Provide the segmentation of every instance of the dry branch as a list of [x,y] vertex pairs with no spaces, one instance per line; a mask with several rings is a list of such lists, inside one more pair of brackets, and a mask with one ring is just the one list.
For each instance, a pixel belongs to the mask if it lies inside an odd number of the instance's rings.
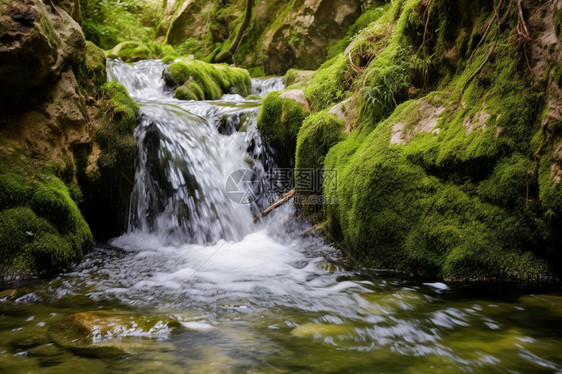
[[294,189],[284,194],[282,198],[273,204],[262,212],[257,216],[254,218],[253,222],[256,223],[262,218],[263,218],[270,214],[271,212],[279,207],[288,201],[294,196],[295,192],[295,190]]

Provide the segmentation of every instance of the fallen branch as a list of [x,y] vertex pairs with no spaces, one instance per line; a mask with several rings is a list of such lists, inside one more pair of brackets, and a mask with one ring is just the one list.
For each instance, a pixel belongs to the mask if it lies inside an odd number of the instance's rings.
[[294,196],[295,192],[295,190],[294,189],[284,194],[282,198],[273,204],[262,212],[257,216],[254,218],[253,222],[256,223],[261,219],[265,217],[271,213],[271,212],[279,207],[288,201]]

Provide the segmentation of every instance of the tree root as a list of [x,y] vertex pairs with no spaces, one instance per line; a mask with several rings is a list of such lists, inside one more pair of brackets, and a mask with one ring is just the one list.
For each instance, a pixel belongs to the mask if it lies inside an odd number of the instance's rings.
[[482,63],[470,76],[464,85],[462,90],[461,93],[460,99],[462,99],[462,97],[466,89],[472,80],[481,72],[491,56],[495,49],[495,45],[492,45],[487,52],[483,62]]
[[484,43],[488,36],[491,30],[493,24],[498,17],[499,19],[499,10],[502,7],[504,0],[499,0],[498,6],[494,8],[494,14],[487,24],[483,35],[481,39],[477,45],[474,49],[468,61],[469,63],[471,62],[480,46]]

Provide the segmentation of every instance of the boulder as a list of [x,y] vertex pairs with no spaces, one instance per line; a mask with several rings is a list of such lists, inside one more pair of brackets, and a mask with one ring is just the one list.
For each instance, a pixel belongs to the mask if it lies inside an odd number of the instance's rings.
[[298,89],[293,89],[295,90],[290,90],[283,92],[280,96],[282,99],[291,100],[301,104],[304,108],[306,110],[310,112],[311,110],[310,105],[303,91]]
[[61,8],[54,9],[45,5],[40,0],[24,0],[20,1],[0,0],[0,80],[5,87],[0,93],[0,97],[14,98],[30,91],[30,88],[41,86],[54,81],[70,66],[78,65],[84,59],[85,40],[79,25]]

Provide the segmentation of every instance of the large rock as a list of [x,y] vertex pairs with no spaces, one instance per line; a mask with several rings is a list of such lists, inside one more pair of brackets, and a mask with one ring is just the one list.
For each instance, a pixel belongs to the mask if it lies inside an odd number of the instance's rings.
[[4,87],[0,93],[0,97],[16,99],[25,93],[30,94],[30,88],[41,86],[54,81],[70,66],[78,65],[84,58],[85,39],[79,25],[61,8],[51,8],[38,0],[24,0],[20,1],[0,0],[0,80]]
[[325,59],[327,55],[327,46],[330,41],[342,38],[361,12],[361,0],[305,0],[300,7],[296,7],[283,18],[279,18],[276,24],[281,25],[267,30],[261,46],[268,56],[264,64],[265,71],[272,74],[281,74],[293,66],[302,69],[316,69]]

